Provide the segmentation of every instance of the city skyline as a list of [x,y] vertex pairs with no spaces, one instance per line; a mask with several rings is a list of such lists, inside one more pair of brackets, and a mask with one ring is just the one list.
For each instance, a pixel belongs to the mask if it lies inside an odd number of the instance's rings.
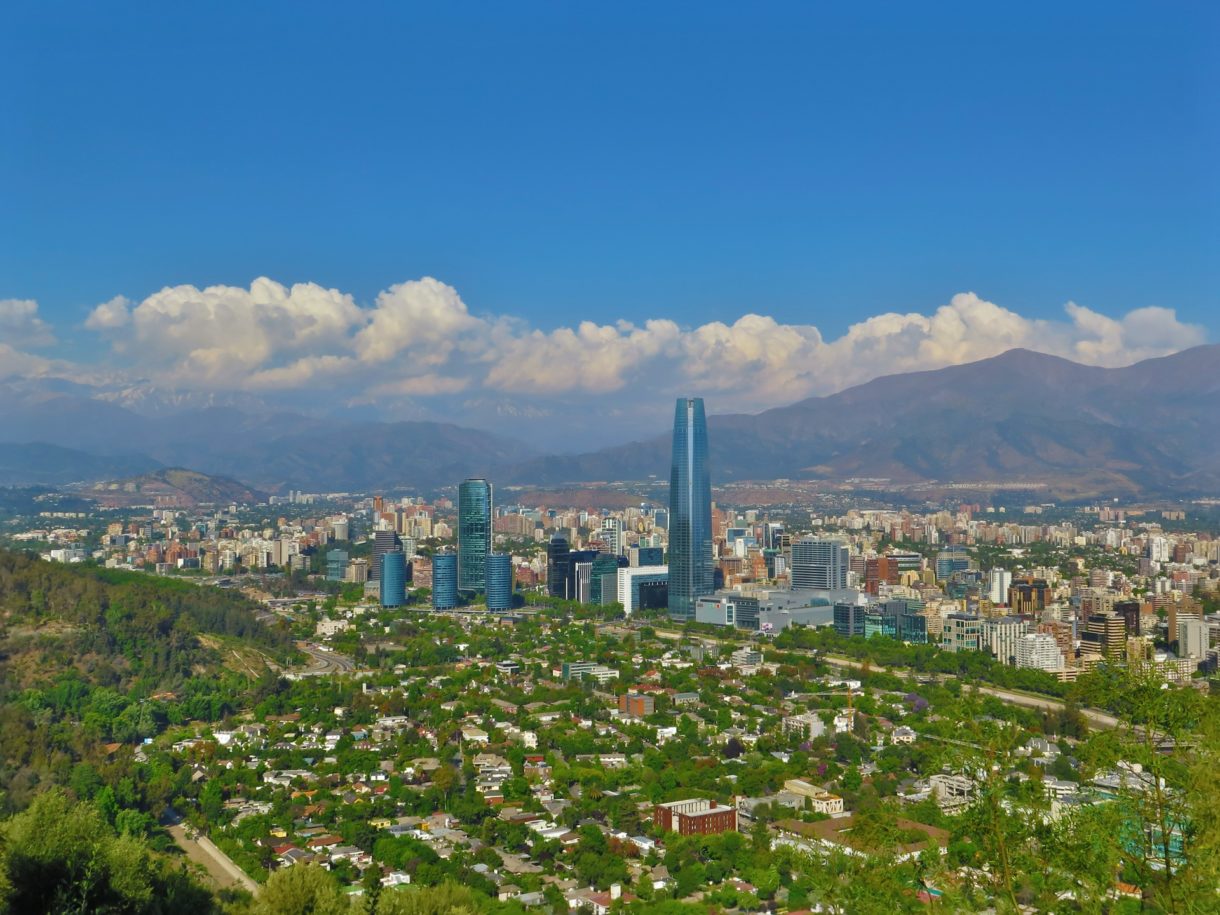
[[1220,899],[1220,265],[1220,6],[1214,4],[732,3],[298,4],[63,3],[0,4],[0,795],[0,913],[191,911],[216,915],[522,915],[798,915],[809,912],[1202,912]]

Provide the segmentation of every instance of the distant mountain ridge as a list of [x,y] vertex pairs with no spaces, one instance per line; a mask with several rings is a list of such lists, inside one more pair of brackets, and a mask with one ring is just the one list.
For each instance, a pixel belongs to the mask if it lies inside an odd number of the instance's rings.
[[[1220,491],[1220,345],[1208,345],[1110,370],[1020,349],[969,364],[878,378],[829,396],[812,398],[757,414],[710,415],[712,480],[719,483],[743,480],[885,478],[895,483],[1016,481],[1044,483],[1068,494],[1214,494]],[[665,429],[640,441],[581,454],[541,455],[523,442],[447,423],[331,420],[285,412],[248,413],[231,406],[210,406],[162,416],[145,416],[70,389],[0,384],[0,442],[38,442],[73,450],[80,472],[111,480],[121,474],[106,469],[105,461],[123,460],[189,468],[239,479],[264,490],[360,491],[401,488],[431,491],[471,475],[487,475],[500,483],[549,486],[611,480],[667,479],[670,438]],[[30,481],[32,460],[0,450],[0,486]]]
[[33,485],[54,486],[113,477],[126,477],[153,470],[160,466],[158,462],[143,455],[98,456],[74,449],[40,442],[22,443],[0,442],[0,484],[12,486],[29,486]]
[[[708,417],[713,479],[723,482],[748,479],[805,478],[821,479],[882,478],[898,483],[1011,481],[1043,482],[1081,491],[1173,493],[1220,492],[1220,420],[1215,398],[1220,394],[1220,346],[1210,345],[1116,369],[1093,367],[1026,350],[1013,350],[987,360],[935,370],[882,377],[827,397],[816,397],[754,415],[737,414]],[[669,436],[661,435],[647,440],[579,455],[539,459],[511,469],[513,481],[549,484],[663,476],[668,472]]]
[[101,503],[117,507],[135,504],[153,504],[167,506],[193,507],[202,503],[225,505],[232,503],[252,503],[266,501],[267,495],[230,478],[215,476],[181,468],[164,468],[122,480],[98,482],[74,487],[83,495],[96,499]]

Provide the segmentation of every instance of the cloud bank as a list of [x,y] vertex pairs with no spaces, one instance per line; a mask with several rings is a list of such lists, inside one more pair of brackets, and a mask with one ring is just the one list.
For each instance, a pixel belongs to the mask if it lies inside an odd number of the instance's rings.
[[[885,313],[854,324],[837,339],[828,339],[812,324],[783,324],[766,315],[746,314],[733,322],[683,326],[667,318],[602,324],[590,321],[549,329],[536,328],[516,317],[473,312],[453,287],[429,276],[391,286],[364,307],[350,294],[306,282],[289,286],[261,277],[248,286],[169,286],[136,303],[119,296],[94,307],[83,326],[106,341],[108,370],[144,385],[174,391],[243,396],[298,406],[302,401],[374,405],[389,416],[428,415],[474,426],[491,414],[526,422],[579,408],[604,417],[651,411],[680,393],[702,393],[716,412],[754,411],[840,390],[882,375],[961,364],[1023,347],[1094,365],[1119,366],[1207,342],[1203,328],[1179,321],[1173,309],[1147,306],[1115,318],[1069,301],[1060,320],[1031,319],[970,292],[959,293],[930,313]],[[56,341],[33,301],[0,300],[0,372],[71,374],[72,368],[28,352]]]
[[971,293],[960,293],[929,315],[887,313],[856,323],[840,338],[827,341],[814,325],[782,324],[767,316],[748,313],[731,324],[716,322],[685,328],[669,319],[601,324],[589,321],[544,332],[512,317],[473,314],[454,288],[428,276],[383,291],[370,308],[361,308],[349,294],[308,283],[288,287],[262,277],[249,287],[168,287],[134,305],[121,298],[97,306],[85,325],[107,335],[116,355],[142,375],[183,386],[252,391],[291,389],[321,381],[371,386],[383,397],[416,396],[477,390],[519,395],[631,395],[635,389],[665,394],[689,390],[722,392],[736,406],[761,408],[834,391],[884,374],[934,368],[983,358],[1023,346],[1094,365],[1115,366],[1173,352],[1206,341],[1203,328],[1178,321],[1174,310],[1149,306],[1115,319],[1069,301],[1062,321],[1027,318]]

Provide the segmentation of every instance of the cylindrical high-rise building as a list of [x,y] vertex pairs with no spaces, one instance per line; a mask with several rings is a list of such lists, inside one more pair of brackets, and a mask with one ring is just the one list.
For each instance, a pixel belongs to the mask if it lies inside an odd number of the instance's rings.
[[380,573],[380,602],[383,607],[394,607],[401,606],[406,603],[407,564],[405,554],[400,550],[385,553],[381,556]]
[[486,585],[485,574],[486,557],[491,552],[493,497],[492,484],[483,479],[467,479],[459,485],[458,554],[458,589],[465,591],[483,591]]
[[434,609],[440,610],[451,609],[459,606],[458,587],[458,556],[453,553],[440,553],[433,556],[432,563],[432,600]]
[[668,609],[671,616],[681,619],[694,619],[695,600],[714,591],[714,568],[712,548],[711,501],[707,424],[702,398],[679,398],[676,403],[672,453],[669,501]]
[[489,611],[506,611],[512,609],[513,581],[513,573],[510,555],[503,553],[491,553],[487,556],[486,569],[486,600]]

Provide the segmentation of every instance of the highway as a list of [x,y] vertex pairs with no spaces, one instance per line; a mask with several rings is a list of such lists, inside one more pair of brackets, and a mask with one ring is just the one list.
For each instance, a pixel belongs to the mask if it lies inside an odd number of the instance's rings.
[[[979,684],[969,684],[983,694],[992,696],[1010,704],[1043,710],[1056,711],[1065,709],[1065,703],[1058,699]],[[804,654],[833,666],[850,669],[861,670],[866,666],[866,662],[798,649],[783,649],[788,653]],[[1111,729],[1118,727],[1121,722],[1116,717],[1098,709],[1080,708],[1080,712],[1091,727]],[[664,630],[652,625],[658,636],[669,639],[680,639],[684,633],[679,630]],[[693,637],[709,642],[724,644],[726,640],[700,633]],[[872,672],[889,672],[885,667],[868,662],[868,670]],[[911,673],[906,668],[894,673]]]
[[309,642],[297,641],[295,646],[310,658],[310,663],[303,667],[298,667],[286,672],[286,676],[293,679],[349,673],[355,670],[355,662],[344,655],[332,651],[324,650],[319,646]]
[[[1065,704],[1062,700],[978,684],[970,684],[978,692],[998,698],[1007,703],[1040,710],[1057,711],[1065,709]],[[1117,727],[1120,723],[1117,718],[1100,710],[1088,708],[1078,709],[1091,726],[1109,729]],[[818,654],[817,659],[833,666],[859,670],[864,668],[865,662],[822,654]],[[868,670],[874,672],[888,672],[885,667],[869,663]]]

